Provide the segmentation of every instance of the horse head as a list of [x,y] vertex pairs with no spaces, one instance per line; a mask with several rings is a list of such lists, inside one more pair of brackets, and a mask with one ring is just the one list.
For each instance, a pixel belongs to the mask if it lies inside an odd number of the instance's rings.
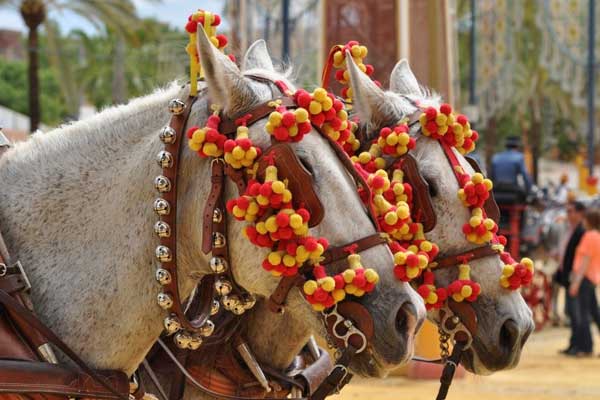
[[[389,249],[382,243],[359,252],[363,265],[377,271],[380,279],[374,291],[357,300],[369,314],[373,325],[373,333],[366,350],[357,356],[351,365],[355,371],[372,376],[384,375],[388,370],[408,360],[412,354],[413,338],[425,315],[422,301],[409,285],[395,283],[392,272],[393,262]],[[305,191],[314,190],[325,212],[322,221],[310,229],[310,235],[327,239],[330,246],[341,246],[378,233],[359,199],[356,184],[333,146],[314,127],[301,141],[289,144],[310,176],[312,188],[306,186]],[[241,72],[231,60],[212,46],[203,31],[198,31],[198,51],[204,73],[204,78],[211,102],[219,105],[225,116],[236,118],[252,112],[253,108],[280,96],[273,82],[280,81],[293,90],[293,85],[282,75],[275,72],[263,41],[252,46],[244,62],[245,71]],[[246,223],[230,219],[228,225],[228,241],[232,270],[237,283],[258,298],[268,298],[275,290],[281,278],[264,271],[260,263],[270,251],[250,243],[243,233]],[[289,365],[297,351],[311,333],[325,335],[320,314],[314,311],[299,290],[293,288],[287,296],[285,314],[272,317],[297,322],[281,326],[302,332],[303,341],[285,347],[289,354],[266,354],[263,361],[280,366]],[[181,210],[201,210],[206,200],[209,162],[186,150],[182,166]],[[198,277],[210,273],[207,256],[198,256],[197,246],[202,240],[202,223],[196,212],[188,215],[181,226],[183,241],[181,249],[181,266],[188,276]],[[271,144],[271,137],[265,132],[266,118],[250,125],[248,134],[254,145],[265,151]],[[345,265],[345,257],[327,266],[336,270]],[[228,198],[235,197],[236,187],[229,181],[227,188]]]
[[[480,285],[481,293],[475,301],[460,303],[476,315],[476,326],[472,333],[472,346],[462,354],[462,361],[468,369],[478,374],[487,374],[494,371],[514,367],[518,362],[522,348],[533,328],[531,312],[518,292],[505,289],[499,283],[504,264],[497,253],[470,260],[470,279]],[[478,247],[466,240],[462,225],[471,218],[470,212],[457,195],[459,188],[458,181],[449,162],[449,157],[438,141],[422,134],[412,125],[417,125],[417,119],[414,124],[410,123],[410,135],[416,139],[416,146],[411,152],[416,159],[419,171],[427,184],[425,198],[429,198],[438,223],[426,234],[427,238],[439,246],[440,251],[437,260],[451,255],[464,253]],[[393,126],[404,118],[415,116],[425,106],[440,107],[441,101],[420,86],[406,61],[402,60],[395,66],[390,79],[390,91],[382,90],[352,62],[348,62],[355,110],[359,113],[370,139],[374,138],[382,127]],[[436,287],[447,287],[458,278],[459,269],[458,265],[448,268],[433,270]],[[429,320],[441,324],[444,315],[453,315],[460,311],[449,309],[449,303],[457,304],[450,299],[442,308],[432,309],[428,314]],[[472,176],[475,171],[469,162],[454,147],[447,150],[452,152],[465,173]],[[425,208],[426,204],[414,204],[415,209]]]

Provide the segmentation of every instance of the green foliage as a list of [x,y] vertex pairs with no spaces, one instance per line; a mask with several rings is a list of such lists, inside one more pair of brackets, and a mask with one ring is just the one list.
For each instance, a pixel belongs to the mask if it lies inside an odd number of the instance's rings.
[[[28,115],[27,80],[27,66],[25,62],[19,61],[8,61],[0,58],[0,104],[15,111]],[[41,92],[42,122],[46,124],[53,125],[59,123],[64,120],[67,115],[67,110],[60,92],[57,81],[48,67],[42,67],[39,72],[40,78]]]

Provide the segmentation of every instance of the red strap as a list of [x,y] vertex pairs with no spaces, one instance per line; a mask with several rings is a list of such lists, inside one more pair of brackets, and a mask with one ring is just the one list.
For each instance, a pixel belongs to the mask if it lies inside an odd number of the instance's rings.
[[335,53],[339,50],[343,50],[343,46],[339,45],[335,45],[330,49],[322,75],[322,81],[321,88],[327,89],[329,85],[330,76],[333,65],[333,58]]

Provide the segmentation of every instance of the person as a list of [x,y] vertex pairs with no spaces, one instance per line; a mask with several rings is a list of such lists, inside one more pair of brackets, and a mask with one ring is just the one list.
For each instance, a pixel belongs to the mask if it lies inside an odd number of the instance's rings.
[[[584,226],[586,230],[576,250],[569,290],[569,295],[574,298],[571,318],[575,328],[573,346],[568,355],[587,356],[592,355],[593,345],[590,324],[591,317],[595,317],[598,311],[597,304],[594,304],[595,288],[600,282],[600,210],[594,208],[586,209],[584,220]],[[591,307],[596,307],[595,311]]]
[[[558,259],[560,264],[558,269],[554,276],[554,281],[568,291],[570,284],[570,277],[575,256],[575,252],[585,231],[583,224],[585,205],[581,202],[575,201],[567,204],[566,208],[568,229],[562,237],[559,246],[559,250]],[[565,297],[565,314],[572,320],[572,310],[575,300],[567,293]],[[571,333],[568,347],[560,352],[565,354],[569,354],[575,351],[574,349],[575,331],[573,324],[570,324],[571,328]]]
[[[523,202],[532,189],[532,180],[526,169],[524,157],[523,153],[519,150],[520,146],[520,139],[516,136],[511,136],[506,139],[505,146],[507,150],[493,155],[491,166],[491,178],[494,183],[494,189],[500,192],[513,192],[515,198],[511,201],[506,202]],[[523,185],[519,185],[519,176],[523,181]]]
[[556,188],[554,194],[554,199],[557,203],[561,204],[565,204],[568,200],[569,194],[569,189],[567,184],[568,182],[568,175],[565,173],[563,173],[560,178],[560,183]]

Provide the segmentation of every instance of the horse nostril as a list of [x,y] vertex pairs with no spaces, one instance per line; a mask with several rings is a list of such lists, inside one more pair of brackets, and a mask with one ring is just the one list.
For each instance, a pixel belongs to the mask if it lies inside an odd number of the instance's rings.
[[418,320],[416,307],[410,302],[406,302],[401,306],[396,315],[395,325],[397,332],[401,334],[414,335],[418,330],[419,326],[422,321]]
[[502,326],[500,330],[499,345],[500,343],[501,348],[511,351],[517,348],[519,344],[521,338],[521,334],[518,326],[516,322],[512,319],[508,319]]

